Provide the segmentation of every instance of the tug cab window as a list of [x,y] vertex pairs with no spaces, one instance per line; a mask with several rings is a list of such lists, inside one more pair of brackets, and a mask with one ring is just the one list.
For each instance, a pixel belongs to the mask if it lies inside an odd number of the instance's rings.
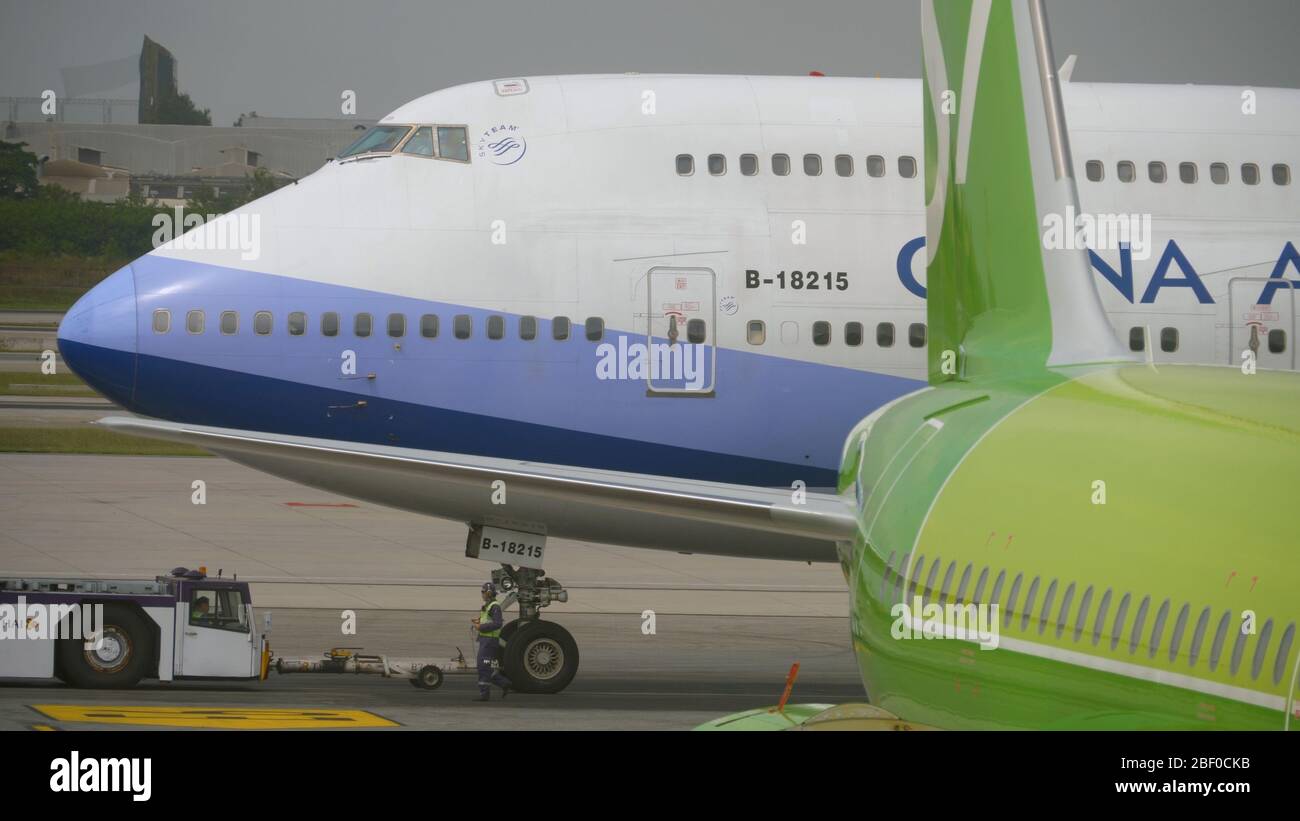
[[391,153],[412,128],[408,125],[378,125],[370,129],[351,145],[343,150],[339,155],[340,159],[364,154],[377,153]]
[[191,593],[190,602],[189,624],[194,626],[248,633],[250,629],[242,591],[237,589],[196,587]]

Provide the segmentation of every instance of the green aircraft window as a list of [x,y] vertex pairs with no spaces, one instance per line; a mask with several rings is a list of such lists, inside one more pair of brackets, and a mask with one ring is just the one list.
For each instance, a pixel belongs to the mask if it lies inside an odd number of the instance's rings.
[[1075,583],[1072,582],[1066,589],[1062,599],[1062,603],[1057,616],[1057,622],[1055,636],[1058,640],[1062,637],[1068,621],[1070,608],[1073,600],[1075,589]]
[[1116,612],[1116,618],[1112,625],[1112,630],[1110,648],[1112,652],[1117,648],[1120,637],[1123,631],[1123,626],[1125,622],[1131,598],[1130,594],[1126,593],[1121,600]]
[[1026,598],[1022,611],[1020,629],[1023,632],[1027,630],[1029,621],[1031,617],[1038,590],[1040,583],[1040,578],[1036,576],[1031,583]]
[[930,603],[934,601],[937,591],[936,582],[938,578],[938,574],[942,566],[942,561],[941,556],[937,556],[931,565],[931,569],[924,588],[922,592],[922,599],[923,603]]
[[1176,659],[1190,614],[1190,605],[1186,602],[1181,609],[1175,623],[1175,627],[1171,636],[1171,640],[1168,658],[1171,663]]
[[520,338],[527,341],[535,340],[537,333],[537,318],[534,316],[521,316],[519,322],[519,330]]
[[1108,589],[1103,595],[1094,621],[1093,628],[1092,644],[1095,646],[1099,644],[1101,634],[1112,596],[1112,590]]
[[1271,636],[1273,625],[1272,619],[1268,619],[1259,633],[1259,637],[1253,657],[1251,668],[1251,676],[1252,680],[1258,679],[1264,663],[1267,652],[1267,649]]
[[1194,668],[1199,658],[1201,645],[1202,645],[1210,616],[1210,609],[1208,606],[1202,611],[1193,634],[1191,645],[1189,647],[1189,666]]
[[1006,604],[1003,610],[1003,629],[1008,628],[1015,613],[1016,604],[1023,579],[1023,574],[1018,574],[1012,584]]
[[1130,655],[1134,654],[1141,638],[1143,628],[1150,603],[1150,596],[1145,596],[1139,605],[1134,624],[1130,634],[1129,649],[1128,651]]
[[1045,594],[1042,608],[1040,613],[1038,631],[1040,635],[1044,633],[1048,620],[1052,604],[1055,597],[1058,582],[1054,579],[1049,585],[1047,592]]
[[1161,606],[1157,613],[1149,643],[1148,657],[1153,659],[1159,649],[1164,628],[1170,608],[1171,601],[1167,598]]
[[1260,174],[1258,165],[1251,163],[1246,163],[1241,165],[1241,179],[1244,184],[1253,186],[1259,184]]
[[1211,163],[1210,170],[1211,179],[1214,184],[1222,185],[1227,183],[1229,175],[1228,166],[1224,163]]
[[965,603],[969,601],[964,597],[969,584],[973,570],[973,564],[968,563],[963,573],[954,597],[954,602]]
[[694,172],[694,162],[693,155],[687,154],[680,154],[676,156],[675,163],[676,173],[680,176],[691,176]]
[[983,593],[989,576],[990,568],[985,566],[978,579],[971,600],[975,603],[983,603]]
[[917,583],[925,563],[925,557],[922,553],[913,565],[905,603],[910,607],[913,600],[916,594]]
[[1295,633],[1296,625],[1292,621],[1284,632],[1280,642],[1274,666],[1272,681],[1274,685],[1280,684],[1288,670],[1287,662]]
[[893,562],[896,555],[896,551],[891,551],[886,561],[882,575],[882,580],[880,588],[880,597],[883,599],[891,576],[893,572]]
[[1235,630],[1236,637],[1233,648],[1230,665],[1230,675],[1235,676],[1240,668],[1240,666],[1244,653],[1245,645],[1249,637],[1249,634],[1240,630]]
[[1006,571],[1002,570],[999,574],[995,582],[989,598],[989,603],[1000,606],[1001,602],[1000,597],[1002,589],[1006,576]]
[[939,605],[946,605],[948,594],[951,588],[951,584],[955,574],[956,566],[956,562],[952,561],[946,571],[939,595]]
[[1216,670],[1222,654],[1223,646],[1227,636],[1232,616],[1231,611],[1225,610],[1216,629],[1215,637],[1211,646],[1209,662],[1209,668],[1212,672]]
[[895,587],[892,599],[893,603],[897,603],[901,601],[903,586],[905,582],[904,569],[908,567],[909,561],[911,554],[904,554],[899,564],[899,569],[895,579]]
[[1073,641],[1077,643],[1081,638],[1083,631],[1086,627],[1086,622],[1094,592],[1093,587],[1089,586],[1082,597],[1076,617],[1076,623],[1073,637]]

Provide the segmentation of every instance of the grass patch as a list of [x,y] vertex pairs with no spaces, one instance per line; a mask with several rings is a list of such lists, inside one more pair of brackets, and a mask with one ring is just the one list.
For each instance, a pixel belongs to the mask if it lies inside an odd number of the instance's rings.
[[207,452],[194,447],[168,441],[130,436],[90,426],[60,428],[18,427],[0,427],[0,452],[23,453],[64,453],[169,456],[210,456]]
[[0,396],[95,396],[95,392],[73,373],[67,372],[47,375],[36,372],[0,372]]
[[0,310],[65,311],[89,289],[128,261],[120,258],[67,255],[42,255],[9,251],[0,252]]

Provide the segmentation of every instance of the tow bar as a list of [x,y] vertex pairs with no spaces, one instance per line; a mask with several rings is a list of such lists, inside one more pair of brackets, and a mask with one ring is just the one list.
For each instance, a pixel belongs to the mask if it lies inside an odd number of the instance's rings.
[[437,690],[443,682],[444,675],[476,673],[476,668],[468,664],[462,651],[457,647],[457,656],[446,661],[428,658],[401,658],[360,653],[361,647],[335,647],[324,653],[321,659],[276,658],[271,665],[278,674],[299,673],[368,674],[408,680],[415,687],[427,690]]

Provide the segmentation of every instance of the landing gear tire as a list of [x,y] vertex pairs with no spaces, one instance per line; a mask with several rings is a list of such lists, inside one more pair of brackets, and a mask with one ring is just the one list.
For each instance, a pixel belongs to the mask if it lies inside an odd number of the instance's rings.
[[526,621],[519,620],[511,624],[518,624],[505,648],[503,664],[505,675],[512,681],[512,689],[526,693],[558,693],[571,682],[578,668],[579,656],[576,642],[568,631],[556,623],[538,620]]
[[146,673],[146,666],[153,657],[153,636],[145,618],[138,613],[122,605],[106,604],[103,611],[102,640],[98,648],[86,649],[84,640],[80,638],[60,639],[56,649],[60,673],[59,678],[74,687],[100,689],[133,687]]
[[411,684],[417,688],[425,690],[437,690],[442,684],[445,677],[439,668],[429,665],[420,669],[415,678],[410,679]]

